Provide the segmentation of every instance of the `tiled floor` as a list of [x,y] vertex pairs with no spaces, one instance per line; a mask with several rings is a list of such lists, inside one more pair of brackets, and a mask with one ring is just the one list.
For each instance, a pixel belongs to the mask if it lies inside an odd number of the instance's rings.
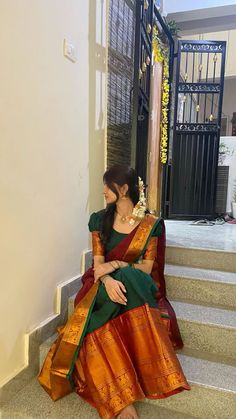
[[204,226],[191,225],[191,221],[165,220],[167,241],[167,245],[173,246],[184,247],[207,249],[221,250],[229,252],[236,252],[236,224],[232,224],[226,223],[222,225]]

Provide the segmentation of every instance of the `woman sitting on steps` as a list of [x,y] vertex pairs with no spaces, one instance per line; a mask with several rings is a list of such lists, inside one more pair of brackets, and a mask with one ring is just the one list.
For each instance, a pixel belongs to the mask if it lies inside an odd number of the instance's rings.
[[102,419],[136,419],[138,416],[133,403],[144,398],[157,399],[167,397],[184,390],[190,389],[174,351],[183,346],[174,312],[165,295],[164,266],[165,232],[164,221],[146,213],[145,200],[142,182],[138,181],[134,170],[125,166],[114,166],[104,173],[104,194],[107,204],[106,209],[92,214],[89,221],[89,228],[92,234],[94,264],[84,275],[82,279],[83,285],[76,297],[74,312],[66,324],[59,328],[59,335],[48,353],[38,379],[54,401],[74,390],[81,397],[96,408]]

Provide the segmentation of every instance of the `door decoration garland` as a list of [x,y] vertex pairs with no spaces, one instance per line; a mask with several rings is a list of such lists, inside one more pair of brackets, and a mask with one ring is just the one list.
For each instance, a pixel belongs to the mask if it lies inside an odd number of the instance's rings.
[[158,31],[156,25],[153,28],[153,38],[152,42],[154,61],[163,64],[163,68],[162,91],[162,98],[161,121],[161,138],[160,155],[160,159],[162,164],[167,164],[168,142],[168,114],[169,108],[168,110],[170,92],[169,79],[169,66],[168,49],[161,42],[158,36]]

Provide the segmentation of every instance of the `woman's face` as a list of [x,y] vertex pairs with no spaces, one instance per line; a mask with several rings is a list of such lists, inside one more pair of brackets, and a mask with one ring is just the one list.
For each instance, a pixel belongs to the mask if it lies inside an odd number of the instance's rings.
[[115,193],[110,189],[106,183],[104,183],[103,192],[105,199],[107,204],[111,204],[117,201],[117,197]]

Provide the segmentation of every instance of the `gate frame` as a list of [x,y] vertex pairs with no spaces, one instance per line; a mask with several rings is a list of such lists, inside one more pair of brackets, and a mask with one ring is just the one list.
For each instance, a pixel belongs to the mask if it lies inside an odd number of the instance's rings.
[[[175,140],[177,129],[176,131],[177,121],[178,101],[180,69],[181,53],[181,45],[185,44],[198,45],[206,46],[214,47],[221,44],[223,47],[222,51],[207,51],[201,50],[195,51],[205,53],[210,52],[222,53],[220,80],[221,89],[219,95],[219,103],[218,108],[217,123],[211,125],[217,125],[217,155],[219,150],[221,120],[223,99],[225,67],[226,45],[226,41],[217,41],[195,40],[181,40],[178,41],[178,52],[173,54],[175,60],[174,65],[176,65],[175,90],[173,91],[173,84],[172,82],[171,95],[173,101],[173,94],[174,92],[174,117],[173,126],[168,128],[172,129],[173,141]],[[168,157],[168,161],[163,174],[162,216],[165,218],[176,219],[191,219],[202,218],[202,215],[172,215],[170,210],[171,208],[171,202],[173,186],[172,165]],[[216,165],[214,180],[215,179],[213,195],[214,193],[213,204],[214,212],[207,218],[215,217],[216,215],[215,211],[216,199],[217,177],[218,165]],[[171,118],[170,111],[169,113],[169,118]],[[210,84],[206,82],[202,84]],[[172,151],[174,148],[172,144]],[[191,131],[189,131],[190,135]]]
[[[135,39],[134,71],[133,103],[132,135],[131,136],[131,166],[137,168],[137,145],[138,131],[139,97],[140,99],[139,90],[140,89],[139,82],[139,75],[141,51],[141,7],[143,7],[144,0],[136,0],[136,16]],[[170,87],[172,86],[174,62],[174,40],[171,33],[158,8],[154,0],[151,0],[150,5],[152,8],[152,26],[155,19],[156,19],[161,27],[169,43],[169,81]],[[162,204],[165,194],[165,189],[166,185],[165,178],[165,173],[166,169],[164,165],[163,170],[162,182],[161,201]],[[147,163],[148,157],[143,156],[142,166],[143,166],[147,174]],[[145,146],[148,147],[148,128],[144,139],[145,143]],[[168,137],[170,132],[170,113],[168,113]],[[170,105],[171,107],[172,96],[170,91]],[[152,43],[151,45],[151,54],[152,52]],[[161,158],[158,154],[157,158]],[[149,115],[149,109],[147,109],[148,113]]]

